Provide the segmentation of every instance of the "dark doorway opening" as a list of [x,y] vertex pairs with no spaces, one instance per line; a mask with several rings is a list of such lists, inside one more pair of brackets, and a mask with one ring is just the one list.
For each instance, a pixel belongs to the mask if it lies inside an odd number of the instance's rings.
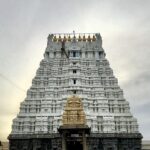
[[79,141],[68,141],[67,144],[67,150],[83,150],[83,146],[81,142]]

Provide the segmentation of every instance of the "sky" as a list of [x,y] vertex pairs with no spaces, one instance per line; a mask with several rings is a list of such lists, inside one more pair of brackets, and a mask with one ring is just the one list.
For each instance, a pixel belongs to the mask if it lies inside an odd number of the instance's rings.
[[12,121],[19,112],[20,103],[25,99],[27,90],[31,86],[31,82],[36,73],[36,71],[43,56],[46,46],[48,33],[69,33],[75,30],[75,32],[89,33],[98,32],[101,34],[103,41],[103,47],[106,53],[106,57],[109,61],[110,65],[114,72],[114,74],[118,79],[120,87],[123,89],[125,98],[130,104],[132,114],[138,119],[140,133],[141,132],[145,140],[150,140],[150,61],[150,0],[31,0],[0,0],[0,140],[6,140],[11,130]]

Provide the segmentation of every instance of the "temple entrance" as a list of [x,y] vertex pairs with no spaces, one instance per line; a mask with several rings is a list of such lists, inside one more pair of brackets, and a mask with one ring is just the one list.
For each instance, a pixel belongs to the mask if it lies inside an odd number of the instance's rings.
[[60,132],[62,139],[62,150],[88,150],[87,146],[87,142],[86,135],[88,135],[90,131],[90,128],[86,127],[88,126],[80,127],[77,126],[72,128],[70,127],[66,127],[62,126],[57,130]]
[[87,136],[90,132],[90,128],[86,125],[86,121],[85,114],[83,110],[83,106],[82,102],[80,98],[76,96],[71,96],[73,97],[68,98],[66,105],[65,110],[63,114],[63,125],[61,125],[58,129],[59,133],[61,134],[62,140],[62,150],[87,150],[86,134]]
[[83,144],[79,141],[68,141],[66,145],[66,149],[69,150],[83,150]]

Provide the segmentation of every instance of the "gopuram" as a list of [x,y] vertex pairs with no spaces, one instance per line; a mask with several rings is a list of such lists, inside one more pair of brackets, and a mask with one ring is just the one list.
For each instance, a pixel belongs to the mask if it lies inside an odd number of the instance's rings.
[[124,97],[123,91],[118,84],[117,78],[115,77],[107,59],[105,52],[102,46],[102,39],[99,33],[60,33],[56,34],[50,34],[48,37],[47,46],[45,51],[43,60],[42,60],[34,78],[33,78],[31,87],[28,89],[25,100],[20,105],[20,111],[13,121],[12,130],[8,138],[10,146],[9,150],[141,150],[141,142],[142,136],[138,129],[137,119],[131,114],[129,104]]

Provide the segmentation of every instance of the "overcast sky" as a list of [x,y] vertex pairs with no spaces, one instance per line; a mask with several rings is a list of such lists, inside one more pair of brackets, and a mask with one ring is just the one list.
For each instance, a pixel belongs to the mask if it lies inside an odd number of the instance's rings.
[[119,84],[124,91],[125,98],[129,101],[131,107],[131,111],[138,120],[140,132],[144,135],[144,139],[150,139],[150,107],[150,0],[53,0],[0,0],[0,140],[5,140],[11,131],[12,119],[16,116],[19,111],[20,102],[23,101],[26,95],[26,91],[31,85],[32,78],[34,77],[40,61],[43,57],[44,52],[46,47],[47,37],[49,33],[62,32],[71,32],[74,30],[77,32],[100,32],[103,39],[103,47],[105,50],[107,59],[108,59],[116,77],[118,78]]

